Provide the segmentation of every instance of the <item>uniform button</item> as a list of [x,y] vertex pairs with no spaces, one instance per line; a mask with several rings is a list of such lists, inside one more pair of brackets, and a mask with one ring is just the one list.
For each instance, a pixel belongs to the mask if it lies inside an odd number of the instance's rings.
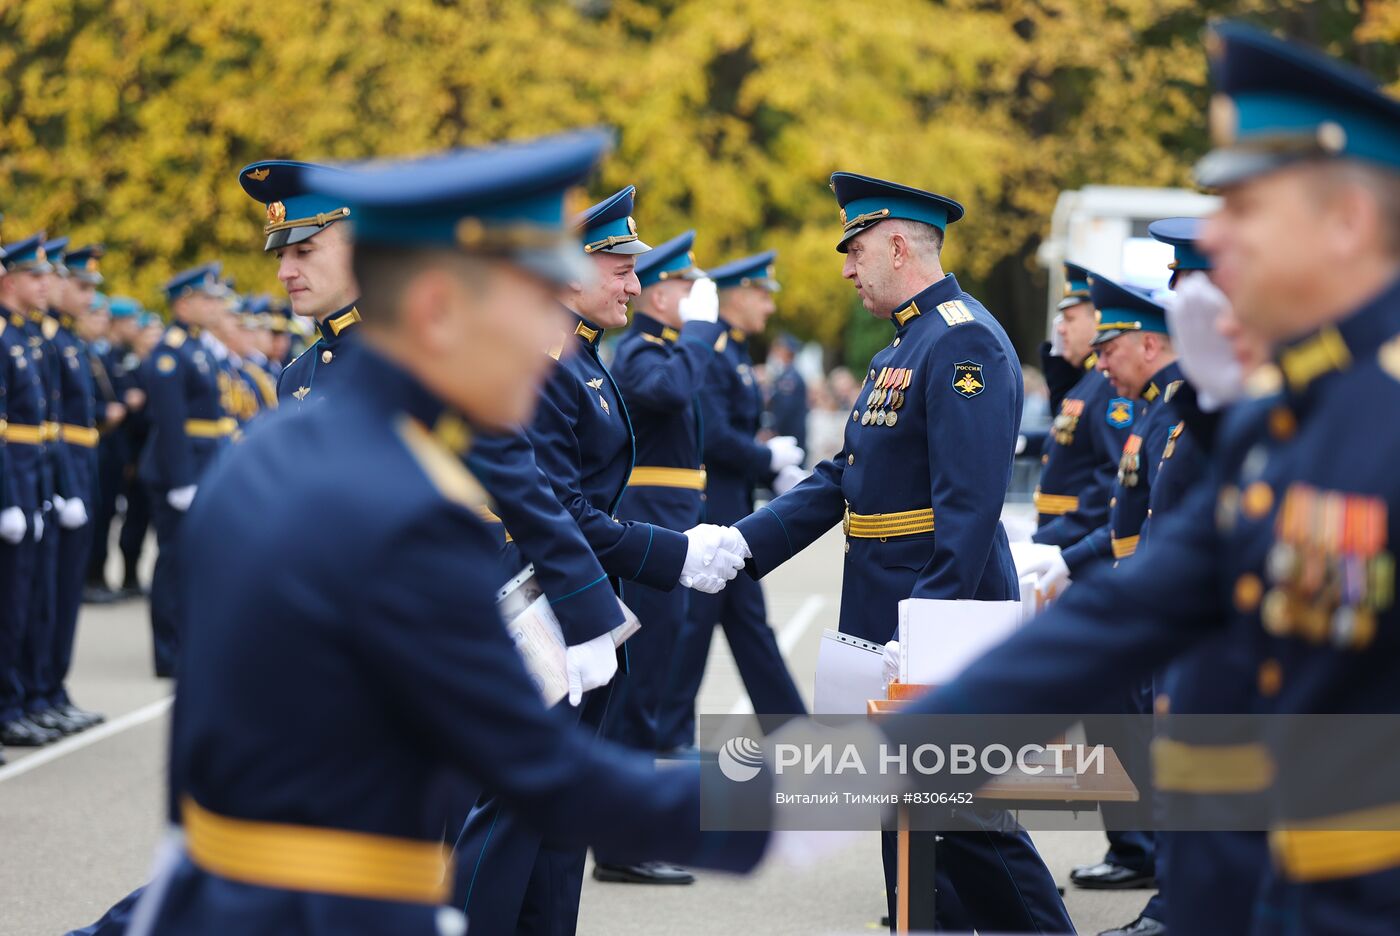
[[1049,458],[1048,454],[1043,454],[1041,458],[1041,464],[1044,465],[1048,464],[1048,460]]
[[1110,503],[1109,505],[1111,509],[1116,507],[1117,499],[1116,501],[1116,496],[1110,499]]
[[871,380],[872,379],[875,378],[876,374],[875,370],[872,367],[869,372],[869,376]]
[[850,543],[848,539],[844,545],[844,551],[849,554],[850,551]]
[[1157,716],[1165,716],[1170,714],[1170,698],[1165,694],[1158,694],[1154,700],[1154,711]]
[[900,337],[896,337],[893,342],[893,347],[898,347],[900,343],[901,339]]
[[1149,508],[1147,512],[1147,517],[1152,517],[1153,513],[1151,508]]
[[1281,664],[1275,659],[1267,659],[1260,664],[1258,672],[1258,689],[1261,694],[1267,697],[1276,696],[1281,689],[1283,676]]
[[1258,607],[1263,595],[1263,585],[1261,580],[1256,574],[1247,573],[1242,575],[1237,579],[1234,590],[1234,602],[1237,610],[1243,614],[1252,614]]
[[853,465],[855,460],[854,453],[848,455],[847,461],[848,465]]
[[1290,409],[1284,406],[1278,406],[1271,410],[1269,417],[1269,429],[1272,436],[1278,440],[1288,440],[1296,433],[1297,427],[1296,418]]
[[333,353],[329,350],[324,350],[321,356],[322,363],[329,364],[333,358]]
[[853,422],[859,422],[859,411],[853,411],[852,418]]
[[1271,488],[1266,482],[1256,481],[1247,487],[1242,496],[1241,506],[1246,517],[1250,519],[1258,519],[1266,515],[1273,505],[1274,496]]

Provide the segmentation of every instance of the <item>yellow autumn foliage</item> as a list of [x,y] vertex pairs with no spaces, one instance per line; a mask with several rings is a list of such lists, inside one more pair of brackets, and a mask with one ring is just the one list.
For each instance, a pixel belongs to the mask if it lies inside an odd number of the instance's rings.
[[629,182],[638,185],[638,225],[652,243],[694,226],[702,265],[770,246],[779,250],[781,325],[835,347],[842,343],[854,304],[832,248],[840,225],[826,179],[837,168],[890,177],[950,195],[968,206],[967,218],[950,231],[945,264],[1031,341],[1040,323],[1042,281],[1029,262],[1059,190],[1087,184],[1190,185],[1189,167],[1205,148],[1206,65],[1199,34],[1208,15],[1242,14],[1349,54],[1361,48],[1394,80],[1400,1],[1312,4],[1299,0],[1198,3],[1191,0],[765,0],[238,0],[0,0],[0,206],[10,240],[40,228],[108,244],[108,288],[155,302],[159,283],[181,267],[220,257],[245,290],[276,291],[273,263],[260,252],[262,212],[237,186],[237,169],[263,157],[332,160],[402,155],[595,124],[616,126],[620,144],[591,188],[599,197]]

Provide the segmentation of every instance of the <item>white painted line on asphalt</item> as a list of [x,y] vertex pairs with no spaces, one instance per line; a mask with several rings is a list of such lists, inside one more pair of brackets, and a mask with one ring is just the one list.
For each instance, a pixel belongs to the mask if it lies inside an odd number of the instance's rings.
[[53,761],[134,727],[147,723],[159,717],[169,710],[174,696],[167,696],[144,707],[42,749],[11,764],[0,768],[0,782],[12,779]]
[[[791,654],[827,603],[827,597],[815,594],[808,596],[804,602],[778,633],[778,645],[784,660]],[[732,716],[753,713],[752,705],[746,692],[741,692],[729,714]]]

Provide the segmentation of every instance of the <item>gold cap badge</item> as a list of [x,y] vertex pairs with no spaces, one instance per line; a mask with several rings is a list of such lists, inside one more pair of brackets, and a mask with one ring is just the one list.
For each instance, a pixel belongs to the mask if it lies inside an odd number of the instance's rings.
[[247,173],[248,178],[258,182],[266,180],[270,174],[270,167],[264,167],[264,168],[253,170]]
[[280,223],[284,221],[286,217],[286,209],[284,204],[280,200],[267,204],[266,214],[267,222],[275,224]]

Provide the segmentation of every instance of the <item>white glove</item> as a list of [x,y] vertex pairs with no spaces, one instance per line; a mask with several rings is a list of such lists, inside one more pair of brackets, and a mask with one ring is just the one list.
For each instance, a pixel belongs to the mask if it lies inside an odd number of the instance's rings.
[[[726,582],[733,579],[743,564],[744,556],[739,553],[748,551],[747,545],[737,531],[708,524],[701,524],[686,532],[689,543],[679,582],[684,587],[696,588],[711,593],[719,591]],[[725,547],[728,543],[734,550]]]
[[1060,331],[1060,326],[1064,320],[1064,315],[1061,313],[1057,313],[1052,320],[1052,325],[1049,338],[1050,344],[1050,355],[1056,357],[1064,358],[1064,351],[1063,342]]
[[167,501],[170,506],[183,513],[188,510],[195,496],[197,485],[189,485],[172,489],[167,494]]
[[1243,368],[1233,355],[1229,342],[1219,330],[1220,317],[1230,311],[1229,299],[1203,274],[1193,272],[1179,280],[1177,290],[1166,299],[1166,318],[1182,371],[1196,391],[1200,407],[1209,413],[1242,398],[1245,391]]
[[63,511],[67,500],[61,495],[55,494],[50,502],[54,511],[61,514]]
[[607,684],[617,672],[616,648],[610,633],[605,633],[582,644],[566,648],[566,667],[568,683],[568,700],[570,705],[576,707],[580,704],[583,694]]
[[680,300],[678,307],[679,315],[683,322],[700,321],[698,322],[716,323],[718,315],[718,299],[716,286],[713,281],[707,278],[701,278],[694,282],[688,295]]
[[886,685],[899,679],[902,659],[902,652],[900,642],[893,640],[884,644],[883,659],[883,681]]
[[58,520],[62,528],[71,530],[79,528],[88,522],[88,515],[83,501],[79,498],[67,498],[58,510]]
[[21,507],[13,506],[0,511],[0,538],[10,544],[17,544],[22,540],[27,529],[27,522],[24,512]]
[[1060,547],[1046,544],[1028,543],[1017,543],[1013,545],[1013,558],[1016,564],[1018,575],[1034,574],[1037,578],[1037,587],[1046,597],[1060,594],[1071,582],[1070,572],[1062,556]]
[[791,465],[800,465],[805,457],[805,453],[796,443],[795,437],[789,436],[778,436],[769,440],[767,445],[770,450],[770,470],[776,473]]
[[804,480],[809,473],[798,465],[788,465],[780,470],[772,484],[774,494],[780,496]]
[[45,526],[42,515],[42,511],[36,511],[33,516],[34,541],[38,542],[42,540]]
[[720,538],[720,550],[736,555],[741,561],[752,557],[752,553],[744,537],[735,527],[727,526],[718,527]]

